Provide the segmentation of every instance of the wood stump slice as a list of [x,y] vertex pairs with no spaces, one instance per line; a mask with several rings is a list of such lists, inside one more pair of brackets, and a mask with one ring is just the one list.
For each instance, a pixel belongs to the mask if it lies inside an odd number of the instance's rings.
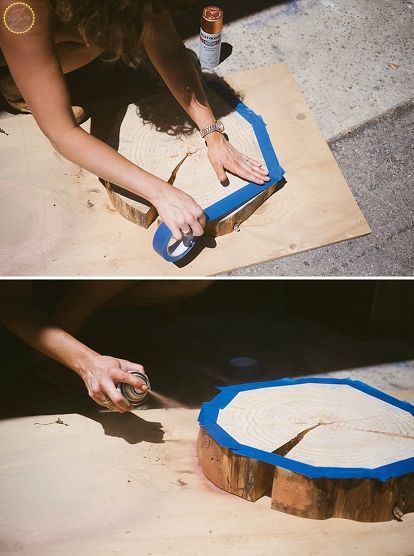
[[298,516],[319,519],[338,517],[370,522],[400,519],[406,513],[414,511],[414,406],[391,397],[360,382],[346,379],[310,379],[286,379],[226,387],[210,402],[203,404],[199,417],[200,427],[197,452],[203,472],[209,480],[222,489],[254,502],[265,494],[271,495],[271,508]]
[[[219,181],[208,159],[206,144],[170,92],[164,92],[141,100],[128,106],[116,136],[112,134],[108,142],[118,150],[123,156],[137,165],[191,195],[203,209],[245,186],[246,182],[228,173],[229,185],[223,186]],[[226,133],[233,146],[251,158],[264,162],[260,148],[251,124],[229,106],[212,90],[207,89],[209,100],[215,115],[223,121]],[[109,196],[115,209],[125,218],[142,227],[147,228],[157,219],[157,212],[154,206],[145,200],[107,181],[103,181]],[[275,183],[253,199],[220,221],[209,222],[206,229],[207,233],[214,237],[230,233],[235,230],[261,206],[272,194],[280,188],[281,183]]]

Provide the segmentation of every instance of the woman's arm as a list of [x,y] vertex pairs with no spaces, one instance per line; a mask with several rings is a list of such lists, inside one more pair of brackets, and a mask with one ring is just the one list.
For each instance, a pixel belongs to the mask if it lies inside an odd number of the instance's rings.
[[[144,46],[149,58],[172,93],[200,130],[216,121],[204,91],[198,74],[176,29],[171,16],[157,16],[147,15],[144,31]],[[253,160],[239,153],[224,137],[221,133],[214,132],[206,136],[210,161],[217,174],[219,180],[223,183],[227,182],[226,170],[254,183],[261,184],[269,180],[267,171],[261,167],[261,163]]]
[[89,134],[76,124],[72,111],[70,97],[55,48],[53,33],[53,15],[50,10],[48,3],[43,0],[28,0],[36,18],[33,27],[26,33],[16,34],[9,31],[3,23],[3,16],[10,4],[9,0],[0,0],[0,45],[14,79],[21,93],[28,104],[38,125],[54,146],[64,157],[100,177],[118,185],[150,201],[157,209],[161,217],[170,229],[177,240],[182,238],[182,232],[191,227],[195,236],[202,235],[205,222],[205,218],[202,210],[191,197],[135,165],[103,142]]
[[127,383],[143,390],[147,389],[146,384],[126,371],[145,371],[141,365],[117,358],[108,356],[102,356],[79,341],[60,327],[53,323],[47,315],[32,302],[30,282],[24,281],[3,281],[0,285],[0,322],[35,349],[48,356],[76,372],[84,381],[90,396],[99,404],[103,404],[107,395],[111,401],[104,406],[118,412],[123,412],[133,409],[116,388],[116,383],[121,382]]

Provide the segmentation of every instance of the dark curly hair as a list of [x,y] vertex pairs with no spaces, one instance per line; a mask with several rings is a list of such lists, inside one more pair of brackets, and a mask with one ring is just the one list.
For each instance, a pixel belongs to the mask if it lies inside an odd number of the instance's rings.
[[60,21],[69,27],[78,30],[86,43],[96,45],[104,50],[103,60],[114,61],[122,60],[128,65],[134,67],[138,66],[143,57],[142,37],[143,29],[143,19],[146,14],[158,14],[175,13],[184,9],[192,4],[192,0],[49,0],[56,15]]

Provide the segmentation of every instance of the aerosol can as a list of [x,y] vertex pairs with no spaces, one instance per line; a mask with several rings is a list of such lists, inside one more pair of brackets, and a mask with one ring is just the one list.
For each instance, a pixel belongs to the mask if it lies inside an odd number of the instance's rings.
[[212,69],[220,63],[220,58],[223,23],[223,10],[222,10],[216,6],[208,6],[202,11],[200,34],[200,50],[199,57],[200,63],[203,68]]
[[147,386],[148,390],[144,392],[135,388],[129,384],[123,383],[117,384],[117,389],[131,405],[135,408],[143,404],[149,395],[149,391],[151,390],[150,382],[146,374],[136,371],[127,371],[131,374],[138,378],[143,380]]

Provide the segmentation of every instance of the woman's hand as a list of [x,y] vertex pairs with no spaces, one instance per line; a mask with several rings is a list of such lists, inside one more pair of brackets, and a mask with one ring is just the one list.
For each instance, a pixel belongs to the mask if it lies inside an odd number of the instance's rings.
[[182,191],[170,185],[161,188],[156,198],[152,201],[156,208],[161,218],[171,231],[175,239],[179,241],[186,235],[199,236],[203,235],[206,222],[206,218],[202,208],[188,195]]
[[237,176],[250,182],[262,185],[269,180],[268,171],[262,167],[261,163],[250,158],[244,155],[234,148],[221,133],[215,132],[208,135],[206,138],[208,149],[208,156],[220,182],[225,185],[229,182],[226,174],[226,170]]
[[116,384],[122,382],[130,385],[145,392],[148,388],[144,381],[127,372],[130,371],[138,371],[145,374],[143,366],[129,361],[109,356],[96,355],[90,358],[82,365],[82,369],[79,373],[81,377],[84,381],[90,396],[97,403],[115,412],[123,413],[133,408],[116,388]]

